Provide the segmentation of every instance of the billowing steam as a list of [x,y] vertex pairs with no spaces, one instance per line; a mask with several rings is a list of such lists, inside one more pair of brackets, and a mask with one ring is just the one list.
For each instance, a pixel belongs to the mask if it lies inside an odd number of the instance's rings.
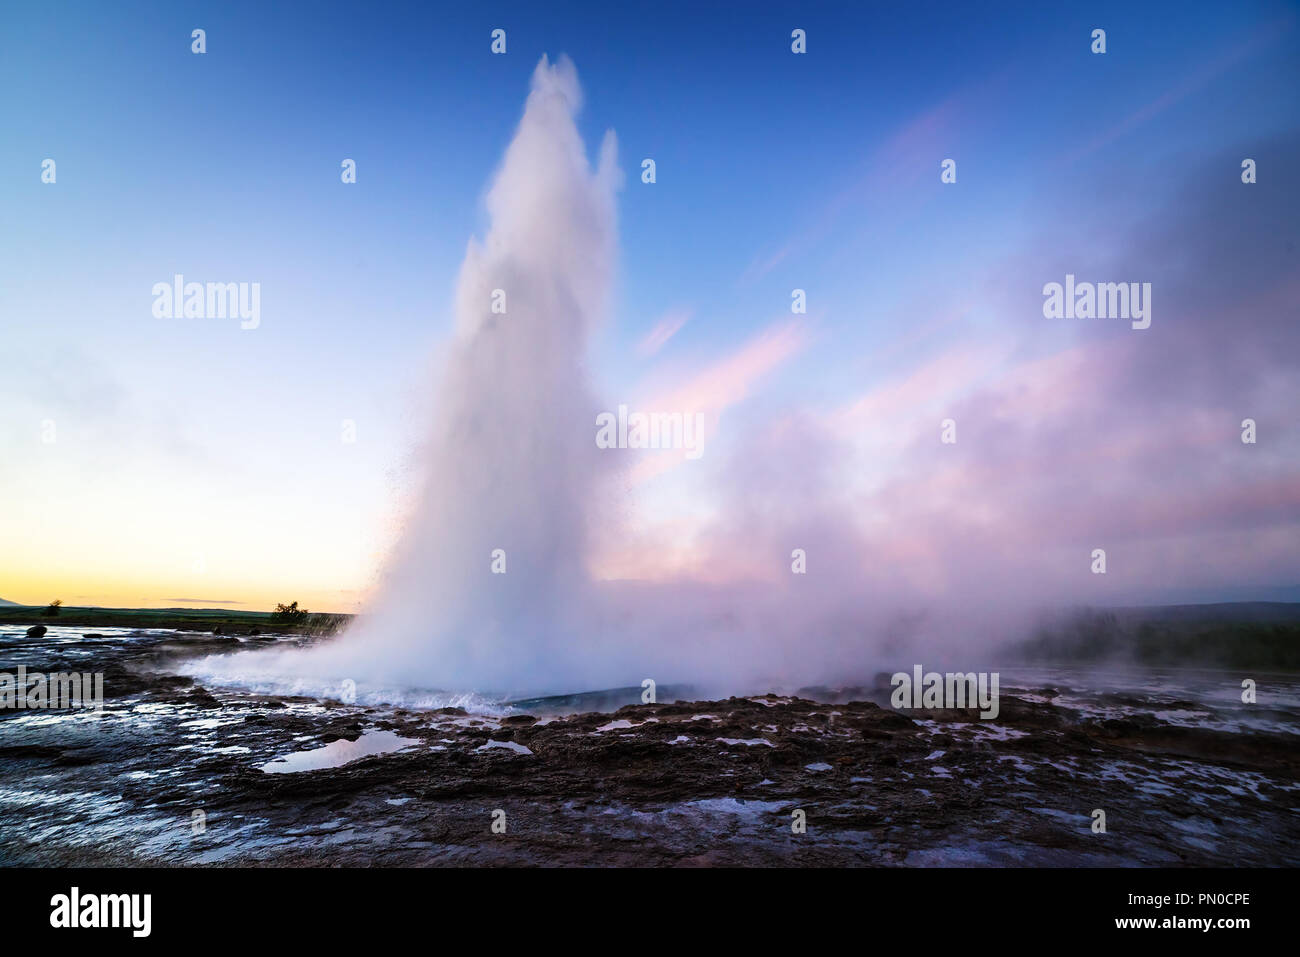
[[[730,449],[711,460],[713,515],[691,530],[691,560],[674,573],[617,582],[607,555],[663,555],[679,545],[661,531],[641,538],[631,528],[624,467],[633,457],[596,446],[597,414],[616,405],[595,397],[584,366],[592,333],[605,316],[616,255],[615,194],[620,182],[613,135],[607,134],[593,168],[574,122],[581,94],[573,64],[542,59],[535,72],[523,117],[486,200],[491,225],[481,243],[471,241],[459,279],[456,332],[441,369],[423,462],[426,482],[369,607],[342,636],[306,650],[208,659],[193,670],[276,690],[334,694],[351,680],[360,699],[471,704],[460,693],[489,699],[639,685],[689,683],[702,695],[870,680],[876,670],[955,667],[978,671],[1001,642],[1024,631],[1031,608],[1108,598],[1111,580],[1124,587],[1162,583],[1187,522],[1220,520],[1237,506],[1212,507],[1221,488],[1239,489],[1244,508],[1291,501],[1253,493],[1250,474],[1184,489],[1178,509],[1150,509],[1120,481],[1127,471],[1101,470],[1102,481],[1080,479],[1080,461],[1104,461],[1133,418],[1125,382],[1148,383],[1144,362],[1158,361],[1171,347],[1143,351],[1145,340],[1107,336],[978,384],[1005,357],[961,350],[835,414],[792,413],[733,435]],[[1169,491],[1200,479],[1187,463],[1204,462],[1203,447],[1181,405],[1160,419],[1160,440],[1142,477],[1167,474]],[[1275,564],[1290,538],[1247,535],[1202,577],[1213,582],[1254,553]],[[1090,552],[1099,542],[1122,550],[1124,575],[1089,574]],[[940,445],[938,423],[949,413],[964,423],[962,445]],[[969,393],[931,407],[945,382],[962,376],[977,383]],[[1055,268],[1009,278],[1006,288],[1035,290]],[[806,555],[807,574],[795,574],[796,551]],[[778,337],[759,351],[784,349],[789,339]]]

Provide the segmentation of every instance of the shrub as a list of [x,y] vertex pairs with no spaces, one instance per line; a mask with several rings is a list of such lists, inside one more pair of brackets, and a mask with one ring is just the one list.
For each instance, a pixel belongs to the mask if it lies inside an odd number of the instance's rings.
[[290,605],[278,604],[271,616],[272,622],[286,624],[300,624],[305,622],[309,615],[308,609],[298,609],[298,602],[294,601]]

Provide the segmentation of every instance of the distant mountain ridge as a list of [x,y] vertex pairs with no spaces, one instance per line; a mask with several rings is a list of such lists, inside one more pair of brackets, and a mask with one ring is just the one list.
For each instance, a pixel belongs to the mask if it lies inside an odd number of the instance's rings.
[[0,598],[0,606],[25,607],[14,602],[8,601]]

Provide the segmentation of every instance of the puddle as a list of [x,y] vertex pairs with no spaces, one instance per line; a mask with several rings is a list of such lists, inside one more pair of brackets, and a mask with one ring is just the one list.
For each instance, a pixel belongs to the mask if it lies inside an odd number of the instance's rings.
[[491,740],[474,750],[480,752],[493,749],[506,749],[518,754],[527,755],[531,756],[535,753],[525,746],[512,741],[505,741]]
[[318,770],[338,767],[364,757],[396,751],[419,743],[418,739],[401,737],[392,731],[376,731],[363,734],[355,741],[337,740],[320,748],[294,753],[261,766],[261,770],[267,773],[286,773]]

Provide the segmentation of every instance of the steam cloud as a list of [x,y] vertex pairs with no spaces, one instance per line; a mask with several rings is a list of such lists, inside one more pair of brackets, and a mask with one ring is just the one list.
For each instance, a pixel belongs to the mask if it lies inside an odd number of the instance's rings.
[[[1151,518],[1130,486],[1087,487],[1076,474],[1080,460],[1102,461],[1132,418],[1131,396],[1172,348],[1144,352],[1145,340],[1107,333],[1049,361],[1017,360],[1015,337],[986,366],[1013,359],[1013,368],[953,400],[949,411],[977,441],[940,447],[930,379],[983,375],[985,347],[965,349],[838,412],[799,411],[730,431],[735,439],[707,473],[724,507],[695,530],[691,569],[651,581],[606,581],[601,558],[620,546],[660,553],[663,533],[635,536],[629,530],[623,454],[599,450],[594,441],[596,413],[613,406],[594,397],[584,366],[590,336],[606,314],[616,255],[616,143],[607,132],[593,169],[574,122],[582,97],[572,63],[541,59],[521,121],[486,199],[491,226],[481,243],[471,242],[459,278],[456,333],[437,384],[435,414],[424,453],[426,484],[370,607],[339,639],[300,651],[207,660],[198,669],[260,682],[281,690],[314,691],[353,678],[363,698],[406,687],[477,692],[491,698],[633,686],[648,676],[661,683],[688,682],[705,694],[860,681],[922,660],[928,668],[980,669],[1005,639],[1022,634],[1037,608],[1116,597],[1112,582],[1127,588],[1165,584],[1175,533],[1213,533],[1252,485],[1247,467],[1227,458],[1184,495],[1177,515]],[[1206,559],[1205,581],[1232,581],[1233,570],[1259,581],[1258,566],[1296,570],[1284,544],[1295,525],[1295,487],[1285,494],[1250,498],[1238,542],[1219,542]],[[1146,475],[1167,474],[1170,489],[1190,485],[1188,463],[1204,463],[1205,435],[1160,412],[1161,446],[1148,455]],[[1239,408],[1277,408],[1278,395],[1260,395],[1250,375],[1216,377],[1216,389],[1235,392],[1221,430],[1230,446]],[[1009,315],[1037,315],[1042,277],[1061,274],[1063,265],[1012,263],[1002,288],[1030,290],[1029,301],[1007,305]],[[1088,575],[1088,553],[1099,541],[1128,548],[1125,576]],[[894,466],[866,489],[852,479],[863,463],[862,435],[882,433],[866,454]],[[1185,320],[1176,347],[1187,351],[1221,325]],[[1178,518],[1165,537],[1144,540],[1142,522]],[[808,553],[809,574],[791,574],[790,554],[797,546]],[[1284,328],[1293,310],[1275,310],[1257,335]],[[1184,248],[1183,258],[1216,260],[1217,250]],[[506,574],[489,571],[496,549],[504,552]],[[891,424],[914,414],[924,420],[887,434]],[[505,293],[505,314],[491,311],[495,289]],[[735,574],[700,575],[700,568],[740,568]],[[1290,288],[1263,276],[1256,288]]]

